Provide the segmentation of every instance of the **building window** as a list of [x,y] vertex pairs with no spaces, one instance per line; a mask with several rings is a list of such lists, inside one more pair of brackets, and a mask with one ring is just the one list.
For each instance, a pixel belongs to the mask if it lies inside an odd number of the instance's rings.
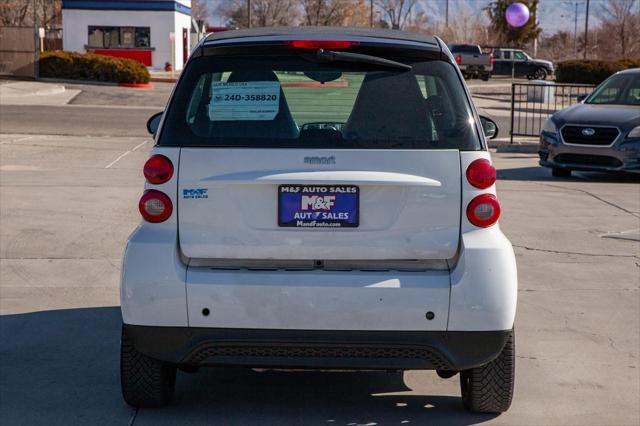
[[135,30],[135,39],[136,47],[150,47],[150,31],[149,27],[136,27]]
[[88,26],[88,47],[95,48],[146,48],[150,47],[150,27],[124,27],[102,26]]

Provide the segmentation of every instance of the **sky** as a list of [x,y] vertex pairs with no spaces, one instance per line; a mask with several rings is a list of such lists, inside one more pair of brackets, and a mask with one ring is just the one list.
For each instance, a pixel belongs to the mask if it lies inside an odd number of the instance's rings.
[[[586,11],[586,0],[539,0],[539,22],[544,33],[548,35],[561,31],[573,32],[576,13],[575,3],[578,4],[577,22],[578,32],[584,31]],[[490,0],[449,0],[449,19],[457,13],[485,13],[481,10],[492,1]],[[446,0],[417,0],[417,8],[421,10],[435,21],[445,21]],[[590,0],[589,26],[598,24],[602,6],[607,0]],[[211,13],[210,25],[219,25],[221,17],[215,12],[219,5],[228,0],[207,0],[208,6]],[[638,6],[640,12],[640,0]]]

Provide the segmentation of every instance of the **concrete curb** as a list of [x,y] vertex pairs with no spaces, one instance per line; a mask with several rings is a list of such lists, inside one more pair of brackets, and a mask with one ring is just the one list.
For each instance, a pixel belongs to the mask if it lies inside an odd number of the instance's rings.
[[51,83],[74,84],[88,85],[105,86],[118,86],[118,83],[112,82],[107,82],[88,80],[59,79],[57,78],[39,78],[35,81]]
[[150,82],[166,83],[173,83],[177,82],[177,78],[165,77],[151,77],[150,80]]
[[142,89],[150,89],[154,88],[154,85],[150,83],[118,83],[119,88],[120,87],[124,87]]
[[53,85],[44,84],[32,81],[28,82],[24,81],[17,81],[1,85],[0,92],[5,100],[11,98],[23,98],[26,96],[44,96],[60,94],[65,92],[65,87],[59,84]]

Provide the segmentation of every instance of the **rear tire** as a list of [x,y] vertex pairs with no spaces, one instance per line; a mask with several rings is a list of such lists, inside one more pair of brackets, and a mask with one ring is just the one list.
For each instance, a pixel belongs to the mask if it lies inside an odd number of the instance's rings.
[[149,357],[137,351],[123,329],[121,343],[121,357],[120,366],[122,395],[125,401],[133,407],[152,408],[165,406],[170,400],[173,394],[175,386],[176,368],[167,365],[158,360]]
[[570,177],[572,173],[570,169],[554,167],[551,172],[553,177],[557,177],[566,178]]
[[541,67],[540,67],[536,69],[533,75],[537,80],[546,80],[548,73],[546,69]]
[[500,413],[508,410],[512,402],[514,388],[515,370],[515,341],[514,332],[512,331],[500,355],[494,360],[483,366],[466,370],[460,372],[460,381],[462,398],[465,408],[470,411],[484,413]]

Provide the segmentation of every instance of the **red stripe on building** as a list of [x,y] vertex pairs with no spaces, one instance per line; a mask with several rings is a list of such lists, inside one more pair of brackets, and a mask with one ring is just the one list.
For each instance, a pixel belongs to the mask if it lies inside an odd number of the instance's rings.
[[139,62],[147,66],[152,66],[152,50],[144,49],[92,49],[93,53],[108,56],[124,58],[131,59]]

